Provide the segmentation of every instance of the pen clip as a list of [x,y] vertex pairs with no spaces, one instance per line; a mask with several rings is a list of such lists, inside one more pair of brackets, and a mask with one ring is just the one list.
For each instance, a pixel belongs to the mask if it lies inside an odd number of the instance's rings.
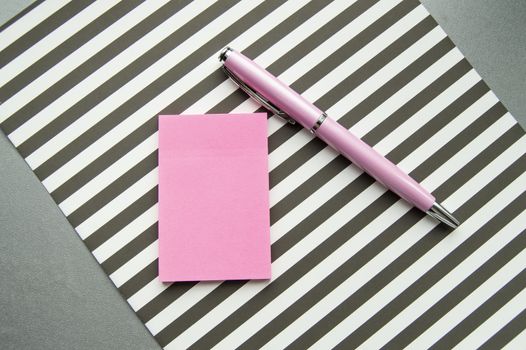
[[238,76],[223,65],[222,68],[226,75],[240,88],[245,92],[252,98],[278,116],[291,124],[295,124],[297,122],[265,98],[260,94],[237,77]]

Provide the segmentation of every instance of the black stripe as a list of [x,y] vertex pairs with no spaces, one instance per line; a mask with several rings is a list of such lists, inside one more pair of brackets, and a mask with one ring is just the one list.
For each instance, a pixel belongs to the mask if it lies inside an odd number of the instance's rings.
[[512,340],[522,332],[526,329],[526,308],[523,311],[490,338],[483,344],[479,348],[479,350],[486,350],[501,349]]
[[[64,94],[123,51],[160,24],[183,8],[187,3],[187,1],[178,1],[176,2],[169,2],[163,6],[108,45],[44,91],[34,99],[14,113],[11,118],[16,119],[20,125],[43,109]],[[66,116],[59,116],[34,134],[24,142],[17,147],[22,156],[26,157],[32,153],[53,137],[67,126],[74,121],[70,115],[77,115],[83,111],[76,112],[76,108],[71,108]],[[97,96],[100,102],[105,95],[99,92]],[[134,75],[130,73],[126,78],[131,79]],[[126,80],[121,80],[121,86],[125,84]],[[118,85],[113,88],[116,90]],[[81,108],[79,104],[77,108]]]
[[[388,118],[383,121],[361,138],[367,143],[375,143],[387,136],[390,131],[395,129],[406,121],[434,99],[468,72],[472,68],[466,59],[462,59],[446,72],[444,73],[431,84],[426,87],[412,98],[411,101],[405,104],[398,109]],[[473,98],[479,94],[472,94]]]
[[[139,281],[146,281],[150,282],[158,277],[158,259],[156,259],[128,281],[119,288],[119,290],[125,299],[128,299],[141,289],[146,284],[143,284]],[[175,284],[179,287],[176,289],[171,289],[170,293],[173,301],[175,300],[187,291],[197,283],[195,282],[178,282]],[[149,320],[142,317],[141,312],[136,312],[139,318],[145,323]],[[163,310],[160,308],[159,312]],[[163,292],[164,294],[168,289]]]
[[[432,63],[436,61],[454,47],[450,40],[445,38],[399,73],[380,88],[370,95],[355,107],[338,120],[344,127],[349,128],[364,116],[373,110],[391,96],[426,69]],[[270,172],[272,181],[271,187],[281,181],[289,175],[302,164],[306,162],[326,146],[324,142],[316,138],[310,141],[294,154]],[[342,82],[342,84],[350,84],[351,75]],[[292,128],[288,128],[292,137],[295,132]]]
[[[120,287],[118,289],[122,296],[126,300],[132,296],[141,289],[136,287],[141,284],[136,281],[139,280],[148,280],[149,282],[153,280],[151,277],[157,278],[158,274],[158,259],[155,260],[144,268],[138,273]],[[177,282],[178,288],[171,291],[171,295],[174,301],[175,300],[191,288],[197,282]],[[142,318],[140,313],[136,312],[139,318],[145,323],[149,320]]]
[[[344,348],[355,347],[361,344],[401,312],[448,273],[491,238],[493,234],[499,231],[512,219],[521,213],[526,194],[515,200],[469,238],[411,285],[376,314],[370,318],[345,339],[341,344]],[[412,341],[411,337],[420,335],[430,326],[454,307],[505,264],[511,257],[519,253],[521,249],[516,250],[516,246],[510,248],[515,252],[510,255],[509,249],[504,249],[491,258],[418,318],[386,345],[387,348],[401,348],[407,346]],[[453,348],[447,346],[443,348]]]
[[[504,135],[509,138],[506,139],[500,138],[491,145],[498,148],[500,153],[504,152],[507,147],[511,146],[513,142],[517,140],[524,135],[524,131],[522,129],[519,124],[516,124],[505,133]],[[447,186],[449,182],[453,182],[457,181],[457,178],[460,178],[465,175],[464,171],[480,171],[489,161],[485,164],[482,162],[474,162],[472,161],[465,166],[462,171],[460,171],[454,174],[449,178],[448,178],[444,184],[433,192],[436,198],[445,198],[443,187]],[[488,157],[492,157],[491,151],[491,147],[488,147],[488,149],[481,152],[481,155]],[[476,157],[477,160],[480,156],[480,155]]]
[[[290,348],[302,348],[310,346],[367,301],[378,291],[399,275],[403,271],[443,239],[450,231],[442,225],[438,225],[422,239],[416,243],[377,275],[371,279],[363,286],[293,342]],[[384,232],[360,252],[350,259],[309,292],[295,303],[307,303],[310,299],[313,303],[321,298],[314,294],[323,286],[330,289],[327,283],[336,286],[346,279],[386,247],[399,236],[420,219],[424,215],[412,209],[400,220]],[[521,162],[515,162],[513,167],[509,168],[461,206],[455,213],[464,220],[473,214],[505,186],[513,181],[508,175],[513,174],[520,175]],[[462,184],[448,184],[449,194]],[[345,274],[337,280],[333,282],[332,275]],[[463,178],[459,179],[464,183],[473,175],[468,174]],[[485,159],[478,159],[477,162],[485,162]],[[405,227],[398,228],[405,221]],[[375,247],[378,243],[381,247]]]
[[[367,209],[359,214],[357,218],[351,220],[344,231],[340,230],[330,238],[306,256],[283,275],[278,278],[249,302],[232,314],[196,344],[197,348],[202,347],[207,348],[238,326],[251,315],[265,305],[307,272],[326,256],[346,241],[350,236],[348,227],[359,228],[366,226],[363,220],[372,221],[376,215],[370,215]],[[274,261],[283,253],[275,251],[283,244],[282,240],[291,236],[296,236],[296,242],[324,221],[345,204],[370,185],[373,181],[369,176],[361,176],[338,194],[332,198],[306,219],[272,245],[272,257]],[[186,317],[192,318],[197,316],[184,316],[176,320],[156,336],[161,344],[166,344],[184,330]],[[222,294],[221,287],[210,294],[198,304],[190,309],[187,313],[202,316],[222,300],[213,295]],[[391,197],[391,204],[397,200],[396,196],[388,193],[381,199],[388,202]],[[336,246],[326,246],[334,241],[334,236],[345,239]],[[413,219],[420,219],[418,211],[413,211]],[[239,287],[243,286],[240,282]]]
[[15,22],[24,16],[32,10],[43,2],[43,0],[38,0],[34,1],[26,7],[16,15],[5,22],[1,25],[0,26],[0,33],[10,26]]
[[[59,203],[117,160],[134,147],[152,134],[157,131],[157,116],[154,116],[133,132],[82,170],[52,193],[57,202]],[[160,114],[174,114],[187,108],[226,79],[224,73],[219,69],[200,82],[176,100]],[[326,6],[329,3],[322,1],[315,1],[310,3],[291,16],[294,20],[283,22],[287,25],[282,26],[278,26],[271,31],[275,37],[281,37],[294,28],[291,23],[296,25],[298,21],[297,15],[305,21],[320,10],[320,7]],[[258,46],[259,40],[252,45]]]
[[[98,17],[91,22],[34,63],[6,84],[0,88],[0,95],[4,100],[9,98],[25,87],[55,65],[60,64],[60,61],[79,48],[94,37],[139,5],[144,0],[132,0],[128,1],[120,2]],[[9,134],[21,125],[22,120],[10,117],[2,125],[5,132]],[[27,120],[32,114],[23,118]]]
[[156,222],[112,255],[107,259],[101,265],[107,274],[110,275],[118,269],[152,243],[158,239],[158,224]]
[[401,153],[404,153],[408,149],[414,149],[413,146],[416,141],[424,137],[428,138],[436,133],[443,127],[461,113],[483,96],[489,89],[483,81],[479,81],[459,98],[458,98],[456,103],[451,104],[439,113],[432,119],[428,122],[429,128],[424,132],[417,131],[403,141],[397,148],[397,152],[391,152],[389,157],[393,162],[398,163],[402,158]]
[[[465,145],[467,141],[471,140],[475,137],[474,132],[476,130],[483,130],[487,128],[507,112],[499,101],[492,107],[484,113],[468,127],[462,131],[448,143],[448,147],[444,147],[436,152],[436,161],[441,164],[445,162],[456,154],[450,151],[453,149],[461,149],[461,147],[455,147],[456,143]],[[422,179],[426,178],[431,173],[429,165],[431,160],[427,160],[412,173],[415,178]],[[440,191],[434,191],[438,193]],[[442,198],[440,195],[438,198]]]
[[93,251],[108,239],[127,225],[132,219],[137,217],[158,202],[158,187],[156,186],[150,190],[102,226],[86,238],[84,241],[90,251]]
[[[135,286],[134,279],[140,278],[139,279],[145,275],[150,276],[158,276],[158,259],[156,259],[149,264],[138,273],[136,274],[129,280],[119,287],[119,291],[126,300],[137,292],[138,290],[134,288]],[[150,279],[150,281],[152,280],[154,279]]]
[[158,163],[158,156],[157,151],[155,151],[140,161],[122,176],[114,181],[109,185],[95,195],[88,199],[83,205],[67,216],[68,219],[73,226],[76,227],[120,194],[125,191],[147,174],[147,169],[151,167],[155,168]]
[[190,288],[194,286],[198,282],[188,282],[182,286],[178,283],[175,283],[161,293],[155,298],[147,304],[143,306],[140,310],[136,311],[136,313],[141,320],[146,323],[159,313],[171,303],[180,297],[185,292]]
[[[115,145],[89,165],[81,170],[60,186],[55,191],[51,192],[51,195],[57,203],[60,203],[74,193],[101,172],[105,170],[133,148],[134,147],[129,147],[131,142],[139,144],[147,138],[144,133],[148,132],[152,134],[157,131],[157,120],[151,120],[151,121],[132,132],[123,140]],[[91,168],[96,167],[95,171]]]
[[[443,337],[433,345],[430,349],[436,349],[451,348],[457,344],[497,311],[516,295],[526,288],[526,270],[524,270],[516,276],[473,312]],[[507,255],[502,258],[510,260],[514,255],[519,253],[526,242],[524,233],[520,238],[511,242],[517,244],[510,247],[506,246],[510,251],[506,251],[502,253]]]
[[[18,56],[43,38],[87,7],[94,1],[92,0],[78,0],[80,1],[71,2],[67,4],[54,13],[30,30],[15,41],[3,50],[0,52],[0,68],[2,68]],[[0,93],[0,100],[6,100]],[[10,22],[2,27],[2,30],[11,23]]]

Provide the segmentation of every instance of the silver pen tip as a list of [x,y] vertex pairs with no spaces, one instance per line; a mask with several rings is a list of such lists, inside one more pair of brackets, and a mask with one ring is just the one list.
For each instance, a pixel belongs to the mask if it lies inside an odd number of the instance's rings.
[[432,206],[427,212],[427,214],[453,228],[457,228],[460,224],[460,222],[448,211],[440,204],[435,202]]
[[228,46],[226,47],[220,51],[219,58],[220,62],[224,62],[227,58],[229,54],[229,53],[233,51],[233,49]]

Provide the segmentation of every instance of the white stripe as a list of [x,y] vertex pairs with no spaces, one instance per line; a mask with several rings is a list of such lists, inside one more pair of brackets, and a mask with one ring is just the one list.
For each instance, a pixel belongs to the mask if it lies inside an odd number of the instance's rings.
[[5,29],[0,34],[0,51],[3,50],[39,24],[54,13],[67,4],[71,0],[49,0],[43,2]]
[[[428,348],[432,345],[459,323],[472,312],[482,305],[488,299],[501,289],[507,283],[526,268],[526,250],[521,250],[523,251],[512,259],[498,271],[475,290],[423,333],[418,336],[412,343],[407,346],[410,348]],[[524,192],[524,186],[520,189]],[[523,182],[526,178],[523,176]]]
[[[520,313],[526,309],[526,289],[524,289],[514,297],[493,315],[479,326],[459,343],[453,348],[458,350],[465,349],[476,349],[478,348],[500,330],[503,326],[507,324]],[[521,227],[525,227],[523,223]],[[526,343],[522,343],[523,346]]]
[[158,169],[156,168],[150,172],[115,198],[105,205],[75,228],[80,237],[84,240],[127,207],[142,196],[146,192],[158,185]]
[[[432,154],[437,151],[442,143],[443,138],[452,133],[458,133],[463,130],[481,116],[482,111],[487,111],[498,101],[493,93],[488,92],[463,111],[451,122],[434,134],[414,151],[422,153],[424,158],[428,158]],[[420,119],[411,118],[407,121],[411,121],[412,126],[402,124],[402,127],[406,126],[408,131],[413,130],[415,126],[424,121],[427,122],[428,117],[419,112],[414,115]],[[472,86],[481,79],[473,69],[469,75],[475,76],[469,83],[462,79],[460,81],[468,86],[468,88]],[[407,168],[413,168],[414,165],[409,163],[410,159],[399,162],[398,166],[404,170]],[[383,143],[384,140],[387,142],[395,142],[387,136],[382,142],[379,148],[391,148],[388,144]],[[400,143],[404,141],[404,137],[400,128],[395,131],[400,138],[396,141]]]
[[157,278],[155,278],[147,284],[133,295],[127,299],[128,304],[132,307],[133,310],[138,311],[151,300],[152,300],[171,285],[170,283],[163,283]]
[[[382,86],[416,59],[421,56],[442,39],[445,36],[441,30],[436,30],[428,33],[414,44],[361,84],[330,108],[327,113],[337,120],[342,116],[344,112],[352,109],[371,94]],[[269,170],[273,170],[296,152],[314,137],[309,133],[305,132],[296,134],[281,145],[270,154],[273,158],[269,163]],[[447,54],[439,60],[460,60],[454,52],[452,55]],[[434,64],[425,70],[430,72],[436,69],[441,70],[443,65]],[[360,135],[360,130],[353,126],[352,131]]]
[[[148,283],[148,288],[143,288],[135,295],[128,299],[131,304],[138,309],[142,306],[143,300],[149,296],[145,295],[148,291],[156,291],[157,285],[156,287],[155,282],[162,284],[157,278]],[[169,312],[169,310],[176,311],[179,309],[184,310],[188,309],[196,303],[191,298],[183,297],[191,291],[189,290],[181,297],[177,299],[164,309],[161,311],[164,313]],[[204,284],[197,290],[192,290],[192,295],[199,300],[203,298],[207,295],[218,286],[221,282],[210,282]],[[139,305],[135,304],[135,302],[139,302]],[[163,284],[166,286],[168,284]],[[144,298],[139,298],[142,296]],[[145,325],[148,327],[148,324]]]
[[[359,243],[354,242],[354,237],[337,250],[290,287],[247,321],[218,344],[220,349],[223,345],[233,346],[235,347],[259,330],[261,326],[269,322],[281,312],[302,296],[307,291],[318,283],[329,274],[350,258],[359,248],[365,246],[363,241]],[[362,267],[364,279],[359,281],[352,280],[353,290],[357,290],[361,285],[359,282],[365,283],[370,277],[372,272],[371,268]],[[390,260],[397,256],[391,253],[388,258],[379,259],[375,261],[381,261],[380,268],[384,268]],[[321,317],[319,312],[316,308],[315,315],[304,316],[309,322],[313,322]],[[402,213],[393,216],[393,218],[398,218],[409,209],[408,205],[399,201]],[[299,335],[298,328],[307,329],[304,324],[299,323],[302,327],[294,327],[289,330],[287,334]],[[437,224],[427,218],[421,220],[428,225],[433,224],[432,228]],[[284,347],[285,344],[272,343],[268,348]],[[332,295],[329,303],[335,303],[339,300]],[[376,235],[368,232],[367,239],[371,239]],[[322,304],[320,307],[329,311],[326,304]],[[370,228],[375,228],[377,223],[373,222]],[[429,177],[436,177],[437,170]],[[282,338],[277,338],[276,342],[287,337],[282,335]],[[363,237],[363,234],[358,234],[356,239]],[[386,191],[382,188],[378,196]],[[389,222],[392,220],[383,218],[385,222]],[[369,229],[369,225],[363,229],[365,230]],[[350,282],[344,282],[345,284],[350,285]],[[349,289],[342,289],[341,290],[346,291]],[[328,296],[322,300],[328,299]]]
[[[32,64],[55,48],[112,7],[119,2],[116,0],[108,0],[106,1],[99,1],[92,4],[70,19],[17,57],[6,65],[0,69],[0,86],[4,85],[30,66]],[[0,123],[6,117],[2,114],[0,117]]]
[[[447,105],[454,101],[474,85],[480,81],[480,77],[473,68],[467,73],[452,84],[443,92],[401,124],[384,139],[374,146],[377,151],[383,154],[388,152],[392,149],[390,145],[394,142],[398,144],[403,142],[408,134],[412,134],[430,121],[437,115],[436,111],[442,111],[441,106]],[[498,101],[489,98],[488,104],[483,107],[487,110]],[[477,104],[473,104],[467,109],[472,110],[476,108]],[[476,112],[471,114],[475,118],[479,116]]]
[[[452,165],[449,171],[441,170],[438,178],[448,178],[450,177],[459,170],[470,160],[477,154],[481,152],[486,148],[499,136],[504,133],[514,125],[516,124],[516,121],[507,113],[493,124],[492,126],[484,131],[465,147],[445,162]],[[435,178],[428,178],[420,183],[425,187],[434,187],[433,182]]]
[[[286,187],[281,190],[284,196],[291,192],[297,185],[303,183],[301,176],[311,177],[311,173],[306,171],[306,169],[301,170],[299,169],[284,180],[285,183],[290,183],[292,186]],[[313,174],[337,155],[337,154],[328,147],[317,155],[324,155],[320,156],[316,159],[316,164],[311,162],[312,174]],[[351,167],[350,169],[345,169],[341,174],[347,177],[347,181],[345,185],[351,182],[357,174],[355,168]],[[274,224],[271,230],[272,236],[272,241],[276,241],[286,230],[284,229],[275,228],[278,223]],[[342,183],[338,178],[332,180],[321,189],[322,190],[325,188],[334,190],[335,182],[338,188],[342,188]],[[304,213],[300,213],[300,217],[291,215],[289,221],[295,218],[295,222],[289,222],[287,226],[293,226],[299,222],[301,218],[305,217]],[[313,200],[313,205],[305,205],[306,209],[305,210],[309,213],[320,204],[319,200]],[[448,102],[447,99],[442,99],[443,103],[443,106],[433,104],[433,107],[438,108],[445,108]],[[273,195],[273,190],[271,190],[270,197],[272,205],[277,202]],[[161,325],[164,321],[165,317],[159,317]],[[463,91],[458,92],[453,88],[450,89],[456,93],[461,94]],[[445,143],[448,137],[445,137],[440,140]],[[317,198],[318,194],[313,194],[310,198]],[[469,89],[470,85],[465,82],[465,88]],[[286,181],[291,178],[298,178],[294,181]],[[276,272],[273,266],[273,276],[276,276]],[[456,98],[450,94],[448,96],[452,99]],[[448,94],[449,89],[442,93],[444,94]],[[466,117],[461,116],[459,119],[463,120]],[[460,128],[456,131],[460,132],[464,128]],[[169,318],[169,312],[167,312],[166,318]],[[396,143],[390,145],[394,148]],[[468,125],[465,121],[463,125]],[[354,211],[351,213],[355,213],[358,211]],[[347,220],[350,218],[347,215]],[[309,202],[309,199],[305,200]]]
[[114,163],[105,169],[100,173],[59,204],[62,211],[67,215],[77,209],[90,199],[132,168],[145,158],[158,149],[158,136],[156,132],[138,145]]
[[[202,334],[201,331],[206,332],[207,328],[219,322],[228,315],[227,309],[231,312],[238,308],[236,306],[243,303],[254,295],[250,291],[246,292],[244,286],[227,299],[203,318],[203,322],[200,321],[188,329],[178,340],[174,340],[174,344],[178,344],[184,347],[184,345],[188,341],[199,338],[198,333]],[[334,226],[329,219],[318,228],[321,230],[334,232]],[[356,211],[346,216],[346,220],[349,220],[359,212]],[[308,252],[303,252],[303,254],[299,254],[296,252],[297,259],[304,256]],[[273,265],[273,278],[277,277],[275,273],[274,264]],[[373,188],[381,188],[376,184],[370,187]],[[289,252],[279,259],[285,259]],[[148,324],[150,330],[150,322],[154,322],[153,318]],[[354,200],[360,201],[360,197]],[[307,236],[307,237],[311,237],[312,233]],[[348,205],[354,202],[352,200]]]
[[[149,154],[157,149],[157,143],[152,141],[157,138],[157,132],[148,138],[152,140],[148,145],[144,145],[146,141],[142,143],[141,154],[136,155],[131,151],[123,157],[134,161],[126,164],[129,166],[116,165],[124,160],[122,159],[110,166],[111,170],[107,169],[90,182],[92,185],[87,184],[73,195],[60,205],[67,207],[72,206],[73,210],[81,206],[87,200],[122,175],[140,160]],[[330,49],[336,50],[344,39],[349,39],[349,28],[356,30],[352,25],[357,21],[353,21],[335,35],[311,52],[303,59],[294,64],[286,73],[293,70],[296,75],[293,77],[288,73],[290,79],[295,79],[300,77],[306,71],[312,67],[303,63],[306,57],[311,62],[317,62],[321,60],[331,53]],[[220,101],[228,95],[230,91],[235,89],[230,81],[220,85],[182,113],[185,114],[204,113]],[[399,22],[413,26],[420,17],[424,18],[427,13],[420,5],[415,11],[418,10],[416,14],[407,14],[415,23],[412,22],[408,24],[404,21],[400,21],[387,30],[389,31],[395,30],[400,36],[401,34]],[[366,46],[369,55],[375,54],[380,51],[382,47],[376,48],[370,45],[381,43],[386,46],[393,40],[391,37],[389,42],[382,42],[375,40]],[[374,5],[370,10],[376,11],[367,18],[373,17],[370,21],[374,21],[376,14],[380,15],[388,11],[390,7],[382,8],[380,12]],[[275,54],[270,57],[278,58],[280,53],[276,52],[273,46],[270,50]],[[335,75],[339,77],[343,76],[343,72],[338,71]],[[335,79],[330,80],[335,85],[340,81]],[[259,106],[255,105],[250,111],[256,110]],[[318,94],[322,95],[323,91],[320,87]],[[358,20],[369,12],[365,12]],[[379,38],[383,36],[387,31],[379,36]],[[274,22],[278,19],[272,17]],[[332,71],[328,76],[333,76]],[[425,14],[419,14],[422,10]],[[298,1],[293,4],[299,5]],[[286,48],[282,48],[284,53]],[[287,11],[279,11],[282,13]],[[90,191],[89,194],[85,192]],[[394,4],[388,4],[394,6]]]
[[[164,74],[196,49],[199,45],[203,45],[209,40],[209,36],[224,30],[229,25],[223,18],[230,16],[234,21],[259,3],[249,4],[245,1],[239,3],[208,24],[196,33],[125,84],[59,133],[25,159],[31,167],[36,168],[98,122],[106,117],[110,113]],[[23,129],[22,133],[32,134],[49,121],[44,113],[42,118],[35,122],[28,121],[28,127]],[[75,96],[76,100],[84,95],[84,91],[78,89],[74,91],[82,96]],[[97,87],[90,83],[90,89]],[[57,117],[56,112],[50,118]],[[150,112],[147,116],[152,117]]]
[[[216,55],[213,55],[167,89],[158,95],[144,106],[134,113],[123,122],[107,133],[93,144],[89,146],[82,152],[59,169],[53,174],[42,182],[50,192],[55,189],[85,166],[102,154],[106,150],[126,136],[145,122],[145,115],[151,116],[151,109],[156,110],[171,103],[175,99],[187,91],[190,87],[217,69],[218,63]],[[261,30],[258,24],[245,32],[234,40],[233,43],[237,48],[242,49],[252,43],[256,38],[256,30]],[[316,20],[323,20],[325,17],[316,17],[323,15],[327,16],[332,14],[334,17],[333,9],[331,9],[326,12],[321,11],[311,19]],[[230,21],[233,15],[226,13],[226,18]],[[219,21],[225,22],[220,16]]]
[[117,288],[118,288],[142,270],[144,266],[149,264],[157,258],[158,254],[158,243],[156,240],[140,253],[131,259],[126,262],[123,266],[114,272],[109,276]]
[[[353,133],[364,134],[368,132],[372,129],[371,125],[376,125],[376,120],[383,117],[387,112],[387,110],[393,109],[393,107],[400,108],[409,97],[413,97],[422,91],[422,85],[421,81],[426,81],[430,78],[434,79],[445,73],[462,59],[463,57],[461,53],[457,48],[453,48],[442,57],[409,83],[386,100],[358,122],[350,129]],[[444,32],[438,26],[436,30],[438,38],[443,38],[439,34]],[[435,32],[434,30],[430,34]]]
[[503,350],[523,350],[524,343],[525,345],[526,343],[526,328],[514,338],[507,344],[503,347]]
[[[312,348],[330,348],[339,343],[377,312],[402,292],[406,286],[410,285],[464,241],[511,202],[524,190],[524,180],[525,174],[513,182],[487,203],[451,234],[441,241],[381,290],[315,343]],[[424,218],[401,236],[352,276],[317,303],[315,307],[318,312],[314,317],[318,319],[352,295],[358,288],[369,280],[373,274],[373,270],[382,270],[376,266],[386,265],[403,253],[424,236],[434,225],[430,228],[430,221]],[[446,200],[447,206],[456,209],[461,203]],[[463,186],[459,191],[463,191],[467,187]],[[467,199],[463,195],[462,200]],[[480,184],[479,188],[485,184]]]
[[296,226],[303,220],[308,217],[320,207],[324,203],[338,193],[345,187],[363,173],[357,167],[351,166],[347,169],[346,169],[335,176],[321,187],[291,210],[284,216],[272,225],[271,230],[272,242],[276,241],[286,234]]
[[154,205],[138,216],[131,222],[94,250],[91,252],[97,260],[101,264],[113,255],[139,235],[158,221],[158,204],[154,204]]
[[[87,42],[22,89],[1,105],[1,113],[10,116],[65,76],[115,40],[167,2],[168,0],[143,3],[112,24],[110,26]],[[36,130],[28,130],[28,125],[32,125],[35,123],[27,122],[9,135],[14,145],[17,146],[29,138]],[[60,110],[65,110],[81,98],[77,97],[73,99],[66,99],[67,103],[63,103]],[[46,115],[46,123],[49,123],[51,116]],[[90,92],[85,90],[84,94]],[[45,109],[51,109],[49,106]],[[69,90],[68,94],[72,95]],[[105,78],[109,78],[107,74]]]
[[416,299],[407,307],[387,323],[367,340],[360,345],[365,348],[379,348],[383,346],[413,322],[428,309],[441,300],[454,288],[459,285],[462,281],[477,270],[483,263],[487,261],[495,254],[517,236],[521,232],[520,227],[524,227],[526,223],[526,212],[517,217],[509,223],[479,248],[431,287]]
[[[514,160],[525,153],[526,147],[526,136],[523,135],[520,139],[510,146],[495,159],[479,172],[480,177],[474,177],[468,180],[464,186],[466,187],[468,192],[462,193],[454,193],[448,198],[453,201],[461,200],[457,196],[464,195],[472,196],[476,193],[477,181],[485,181],[482,179],[488,179],[496,177],[499,173],[494,173],[493,169],[498,168],[504,169],[510,166]],[[509,118],[511,117],[508,112],[503,118]]]

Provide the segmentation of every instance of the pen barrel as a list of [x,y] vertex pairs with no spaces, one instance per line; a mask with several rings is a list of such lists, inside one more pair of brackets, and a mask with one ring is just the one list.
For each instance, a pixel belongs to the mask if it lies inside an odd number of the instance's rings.
[[230,51],[227,58],[223,64],[227,68],[239,78],[262,96],[291,117],[305,128],[310,129],[315,125],[318,119],[323,112],[303,97],[263,68],[239,52],[235,51]]
[[428,211],[435,201],[434,197],[416,181],[394,164],[340,124],[332,119],[328,118],[321,124],[316,133],[317,136],[389,189],[424,212]]

